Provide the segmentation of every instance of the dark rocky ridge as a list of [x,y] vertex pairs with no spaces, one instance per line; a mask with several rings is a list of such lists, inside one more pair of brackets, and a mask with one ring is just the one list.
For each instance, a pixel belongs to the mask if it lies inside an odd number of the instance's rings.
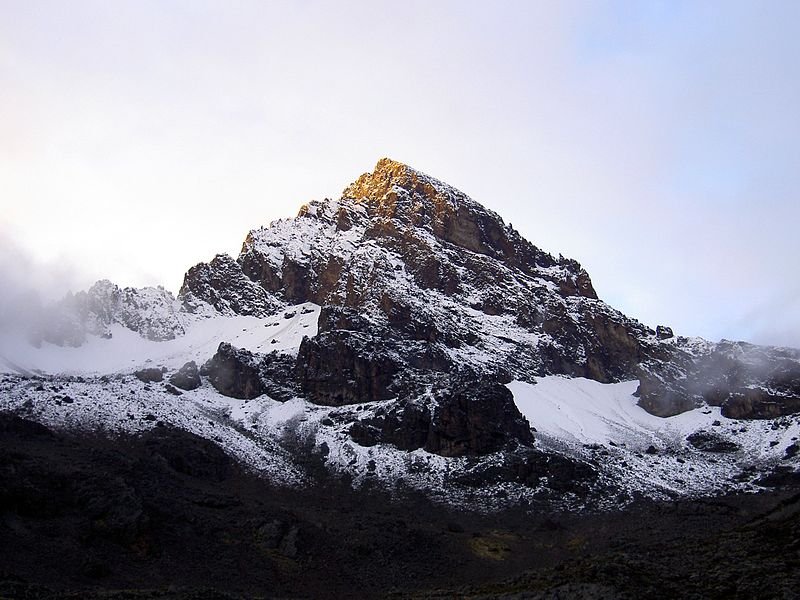
[[641,404],[652,413],[667,416],[693,408],[704,402],[712,406],[722,406],[722,415],[734,419],[767,419],[800,412],[800,349],[762,347],[742,342],[722,341],[696,357],[675,353],[671,362],[651,363],[643,366],[639,374]]
[[283,304],[262,287],[245,276],[239,264],[226,254],[219,254],[209,263],[201,263],[191,268],[186,274],[180,296],[183,308],[189,312],[199,312],[208,304],[217,312],[224,315],[267,316],[282,308]]
[[350,428],[350,435],[359,445],[370,446],[379,443],[390,443],[404,450],[424,449],[429,452],[445,456],[480,455],[507,449],[514,449],[518,444],[532,445],[534,441],[528,421],[519,412],[508,389],[496,381],[461,376],[434,390],[432,403],[406,400],[371,418],[356,421]]

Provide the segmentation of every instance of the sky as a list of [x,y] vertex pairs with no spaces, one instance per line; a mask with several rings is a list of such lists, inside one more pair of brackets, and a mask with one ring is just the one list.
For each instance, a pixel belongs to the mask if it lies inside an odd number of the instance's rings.
[[579,260],[589,272],[601,299],[648,325],[668,324],[681,334],[800,347],[800,110],[800,3],[793,1],[469,1],[177,1],[0,0],[0,277],[4,293],[16,282],[31,282],[53,297],[105,277],[121,285],[162,285],[176,292],[188,267],[221,251],[236,255],[248,230],[294,214],[308,200],[339,196],[346,185],[387,155],[459,188],[497,213],[540,248]]

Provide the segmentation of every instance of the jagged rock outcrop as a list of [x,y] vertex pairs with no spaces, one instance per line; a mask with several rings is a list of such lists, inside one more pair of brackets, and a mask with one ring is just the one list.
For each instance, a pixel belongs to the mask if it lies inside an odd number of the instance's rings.
[[767,419],[800,412],[800,350],[757,346],[741,342],[724,341],[718,344],[705,344],[692,348],[692,352],[673,353],[670,359],[643,365],[639,373],[640,384],[639,391],[641,405],[650,412],[662,416],[670,416],[706,403],[713,406],[721,406],[723,416],[736,419]]
[[296,357],[278,352],[272,352],[262,357],[260,364],[260,375],[266,393],[275,400],[284,401],[304,396],[295,374],[296,362]]
[[186,391],[197,389],[202,383],[198,367],[194,361],[189,361],[183,365],[180,369],[169,378],[169,384]]
[[793,395],[771,393],[766,390],[758,388],[752,388],[731,393],[722,405],[721,415],[733,419],[770,419],[800,412],[800,388],[797,388]]
[[144,338],[155,341],[171,340],[184,333],[184,327],[179,314],[180,307],[173,295],[162,287],[121,288],[106,279],[95,283],[89,290],[67,295],[60,301],[42,312],[42,322],[32,338],[35,343],[48,342],[64,346],[81,346],[89,335],[111,338],[111,325],[117,324],[138,333]]
[[[398,339],[391,335],[391,329],[366,327],[362,330],[346,328],[321,331],[316,337],[304,339],[299,350],[295,367],[296,380],[302,393],[314,403],[336,406],[369,402],[412,395],[420,391],[431,374],[448,372],[456,367],[452,359],[437,345],[410,339]],[[341,311],[337,311],[340,319],[347,318]],[[357,320],[350,323],[361,326]]]
[[208,312],[210,308],[222,315],[268,316],[283,308],[283,303],[258,284],[249,279],[242,271],[240,265],[227,254],[218,254],[208,263],[200,263],[191,268],[186,274],[178,297],[186,311],[192,313]]
[[302,391],[315,403],[336,406],[387,399],[393,395],[389,388],[399,369],[397,360],[388,344],[378,337],[367,334],[339,331],[321,333],[314,339],[304,339],[299,352],[297,362],[297,377]]
[[479,378],[474,374],[468,377],[456,376],[437,387],[429,398],[401,402],[388,410],[378,412],[375,416],[355,422],[349,429],[351,437],[359,444],[369,446],[379,443],[390,443],[401,449],[412,450],[420,448],[444,456],[482,455],[520,444],[530,446],[534,441],[530,425],[519,411],[508,388],[496,381]]

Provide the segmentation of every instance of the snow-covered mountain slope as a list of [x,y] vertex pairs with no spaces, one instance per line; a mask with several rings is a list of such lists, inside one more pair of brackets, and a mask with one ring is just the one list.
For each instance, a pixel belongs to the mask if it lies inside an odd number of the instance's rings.
[[639,381],[604,384],[585,379],[553,376],[538,379],[534,384],[513,381],[509,386],[521,411],[537,429],[537,439],[544,448],[565,451],[576,456],[593,456],[600,459],[606,470],[629,471],[631,488],[637,480],[643,493],[660,488],[680,493],[695,493],[724,490],[732,486],[749,488],[756,475],[778,466],[790,469],[798,463],[793,457],[800,434],[800,416],[763,420],[741,420],[724,417],[719,407],[708,406],[669,417],[660,417],[650,414],[640,407],[634,394]]
[[576,261],[542,252],[496,215],[454,188],[400,163],[385,159],[345,190],[340,199],[311,202],[296,216],[250,232],[237,259],[222,255],[189,269],[177,299],[161,289],[123,290],[106,281],[63,301],[44,322],[51,334],[27,343],[31,334],[0,337],[0,406],[58,427],[137,432],[167,422],[214,440],[250,467],[283,483],[298,483],[311,476],[308,461],[351,478],[354,484],[418,489],[437,499],[482,509],[518,503],[561,508],[614,506],[642,495],[659,498],[715,493],[729,489],[753,489],[798,477],[798,415],[800,411],[800,351],[675,336],[668,327],[649,328],[598,300],[588,274]]
[[513,382],[508,385],[518,406],[536,429],[536,440],[531,448],[505,449],[478,457],[436,455],[421,448],[405,451],[391,444],[358,444],[351,435],[352,425],[391,410],[394,400],[342,407],[322,407],[299,397],[282,403],[265,395],[245,401],[220,395],[207,381],[199,388],[176,396],[159,383],[143,383],[132,375],[27,377],[16,375],[0,376],[0,410],[10,410],[54,427],[107,432],[137,432],[168,423],[213,440],[245,465],[276,482],[302,486],[310,476],[306,466],[310,460],[351,478],[355,486],[378,484],[389,489],[417,489],[435,500],[479,511],[520,504],[560,509],[620,507],[639,497],[662,498],[710,495],[736,489],[753,491],[774,483],[764,477],[786,476],[798,468],[797,438],[800,433],[798,417],[753,421],[726,419],[715,407],[666,418],[652,416],[636,405],[635,382],[604,384],[585,379],[550,376],[533,383]]
[[80,347],[66,347],[44,342],[37,346],[26,343],[25,339],[18,336],[0,335],[0,372],[51,375],[102,375],[126,373],[151,365],[176,369],[188,361],[205,362],[213,356],[221,341],[228,341],[238,347],[261,353],[277,352],[296,355],[303,338],[316,336],[320,307],[309,303],[287,308],[264,319],[245,316],[227,316],[201,317],[184,313],[178,314],[183,335],[164,341],[152,341],[117,323],[110,325],[107,336],[92,336]]
[[[285,219],[249,233],[238,260],[244,274],[270,292],[290,302],[311,301],[339,311],[322,328],[372,332],[384,328],[394,337],[429,343],[456,362],[487,372],[506,373],[525,378],[552,373],[581,375],[608,382],[635,375],[635,366],[646,356],[659,356],[672,348],[662,349],[654,332],[619,313],[597,299],[589,277],[576,261],[552,256],[530,244],[499,217],[459,191],[405,165],[386,159],[345,190],[340,200],[313,202],[303,207],[296,219]],[[180,295],[184,298],[195,285],[189,276]]]

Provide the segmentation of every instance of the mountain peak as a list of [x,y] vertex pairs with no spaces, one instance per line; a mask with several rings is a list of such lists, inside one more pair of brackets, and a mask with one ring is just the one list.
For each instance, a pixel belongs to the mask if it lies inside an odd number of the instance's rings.
[[388,196],[393,191],[405,190],[406,192],[419,194],[430,199],[436,196],[437,192],[448,186],[403,163],[384,157],[379,160],[371,173],[364,173],[353,183],[345,189],[343,196],[360,201],[366,201],[379,202]]
[[[508,229],[500,216],[475,201],[459,190],[407,165],[388,158],[382,158],[377,163],[373,172],[363,174],[343,192],[343,200],[352,202],[365,208],[370,217],[427,229],[439,238],[476,252],[494,254],[486,248],[508,238]],[[487,239],[487,231],[492,239]]]

